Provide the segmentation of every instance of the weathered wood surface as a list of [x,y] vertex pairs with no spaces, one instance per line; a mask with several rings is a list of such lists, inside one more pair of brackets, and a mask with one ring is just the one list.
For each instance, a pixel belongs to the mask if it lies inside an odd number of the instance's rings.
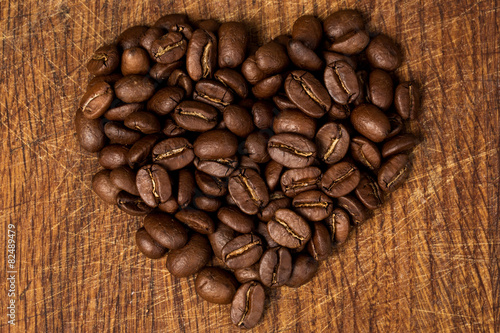
[[[224,21],[244,20],[261,42],[290,31],[293,20],[309,12],[323,18],[339,8],[356,8],[365,13],[371,30],[385,32],[399,41],[406,57],[398,75],[422,82],[424,95],[423,110],[419,123],[411,126],[426,139],[413,153],[413,168],[409,180],[373,218],[354,232],[348,242],[323,264],[316,279],[298,290],[283,288],[273,292],[262,323],[254,332],[426,332],[449,331],[500,332],[500,252],[499,205],[500,122],[499,117],[500,92],[499,1],[353,1],[218,1],[48,1],[3,1],[0,10],[0,106],[1,132],[0,197],[2,274],[0,332],[209,332],[234,330],[228,315],[229,307],[208,304],[195,295],[193,279],[173,279],[167,272],[164,261],[150,261],[136,251],[133,236],[141,221],[101,203],[91,191],[89,181],[98,168],[96,157],[79,149],[71,123],[78,102],[89,76],[82,64],[97,47],[131,25],[154,22],[163,13],[185,12],[195,19],[210,17]],[[16,225],[17,233],[16,326],[7,325],[6,248],[8,223]]]

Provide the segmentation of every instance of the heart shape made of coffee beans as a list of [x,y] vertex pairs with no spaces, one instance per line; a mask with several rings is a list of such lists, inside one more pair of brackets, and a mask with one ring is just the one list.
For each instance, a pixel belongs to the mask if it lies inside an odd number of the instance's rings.
[[152,260],[167,256],[166,267],[175,277],[187,277],[196,274],[195,287],[199,296],[210,302],[231,305],[231,319],[237,327],[250,328],[256,326],[263,315],[266,289],[283,286],[298,287],[310,281],[318,270],[319,261],[326,260],[335,248],[346,241],[351,227],[364,222],[371,211],[381,206],[386,195],[402,185],[409,172],[409,152],[418,142],[417,136],[405,132],[405,119],[416,119],[419,109],[419,91],[415,82],[399,82],[393,72],[402,62],[400,51],[390,37],[380,34],[371,38],[359,13],[353,10],[342,10],[329,16],[322,22],[313,16],[302,16],[294,23],[291,35],[282,35],[261,46],[251,47],[247,28],[239,22],[220,23],[212,20],[191,23],[186,15],[174,14],[163,16],[153,26],[136,26],[123,31],[113,43],[101,46],[88,62],[87,68],[93,76],[75,114],[76,135],[83,149],[99,153],[99,164],[104,168],[92,178],[92,188],[101,199],[134,216],[145,216],[143,226],[136,233],[137,249]]

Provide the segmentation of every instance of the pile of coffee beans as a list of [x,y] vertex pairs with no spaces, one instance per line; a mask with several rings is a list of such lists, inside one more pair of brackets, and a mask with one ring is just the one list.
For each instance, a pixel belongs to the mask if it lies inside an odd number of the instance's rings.
[[343,10],[329,16],[322,22],[313,16],[302,16],[294,23],[291,35],[282,35],[261,46],[252,45],[245,25],[237,22],[218,23],[212,19],[191,23],[185,15],[173,14],[162,17],[152,26],[135,26],[122,32],[115,42],[99,47],[86,66],[92,76],[75,117],[77,137],[84,150],[98,153],[99,164],[104,168],[93,177],[92,188],[101,199],[134,216],[144,216],[143,225],[136,233],[137,248],[149,258],[158,259],[168,254],[165,266],[175,278],[196,275],[195,288],[200,297],[210,302],[222,304],[231,303],[231,319],[237,327],[252,328],[263,316],[267,288],[298,287],[312,279],[318,269],[318,262],[327,259],[335,247],[345,242],[352,227],[366,221],[370,211],[380,207],[388,193],[402,185],[409,173],[409,152],[418,142],[417,137],[405,131],[405,119],[416,119],[419,108],[419,90],[414,82],[399,82],[393,73],[403,61],[397,45],[386,35],[369,36],[360,12]]

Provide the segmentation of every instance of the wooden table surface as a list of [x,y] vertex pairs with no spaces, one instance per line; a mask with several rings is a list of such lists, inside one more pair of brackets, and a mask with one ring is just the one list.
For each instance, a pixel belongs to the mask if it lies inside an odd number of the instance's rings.
[[[96,48],[131,25],[152,23],[161,15],[177,12],[186,13],[194,20],[210,17],[223,21],[243,20],[261,43],[279,34],[290,32],[293,21],[304,13],[324,17],[340,8],[356,8],[365,13],[370,30],[389,34],[400,43],[405,59],[398,75],[422,82],[424,98],[420,122],[411,128],[425,138],[413,154],[413,167],[408,181],[374,217],[353,232],[348,242],[321,265],[317,278],[299,289],[282,288],[273,291],[262,322],[254,332],[500,332],[500,251],[499,204],[500,122],[499,117],[500,9],[498,0],[428,1],[280,1],[260,0],[199,2],[195,1],[2,1],[0,12],[1,57],[0,72],[1,163],[0,168],[1,263],[1,332],[233,332],[228,307],[205,303],[195,294],[193,278],[175,279],[167,272],[164,260],[152,261],[137,253],[133,235],[142,222],[100,202],[90,189],[90,180],[98,168],[96,157],[79,149],[73,128],[73,116],[89,76],[83,64]],[[7,252],[8,224],[14,224],[16,233],[15,327],[7,324]]]

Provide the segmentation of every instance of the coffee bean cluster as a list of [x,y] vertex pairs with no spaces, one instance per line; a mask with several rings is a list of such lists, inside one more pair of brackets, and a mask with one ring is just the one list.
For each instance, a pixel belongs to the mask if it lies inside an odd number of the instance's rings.
[[419,91],[414,82],[398,82],[393,72],[402,62],[400,50],[388,36],[380,34],[371,39],[359,12],[343,9],[329,16],[322,22],[313,16],[302,16],[294,23],[291,35],[282,35],[261,46],[251,45],[246,27],[238,22],[217,23],[214,19],[191,23],[185,15],[172,14],[162,17],[152,26],[137,26],[124,30],[113,43],[99,47],[86,66],[93,76],[80,103],[75,119],[78,140],[85,150],[98,153],[99,164],[104,168],[93,177],[92,188],[101,199],[132,215],[144,216],[143,225],[136,233],[137,248],[148,257],[156,260],[168,254],[165,267],[177,278],[196,274],[195,287],[199,296],[207,301],[222,304],[231,303],[231,319],[237,327],[250,328],[258,323],[263,313],[267,289],[281,286],[298,287],[312,279],[318,269],[318,262],[327,259],[335,247],[346,241],[351,228],[367,219],[370,211],[381,206],[387,194],[400,186],[409,173],[409,151],[419,142],[415,136],[405,132],[404,120],[415,119],[419,110]]

